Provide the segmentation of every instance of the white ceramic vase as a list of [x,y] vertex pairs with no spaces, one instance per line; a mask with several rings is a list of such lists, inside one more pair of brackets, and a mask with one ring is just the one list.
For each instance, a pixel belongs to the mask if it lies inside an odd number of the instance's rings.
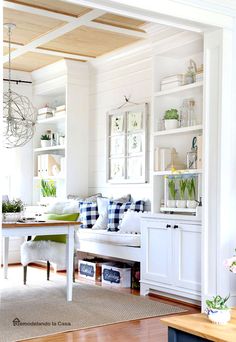
[[3,213],[2,216],[2,222],[9,222],[7,223],[11,222],[14,223],[21,219],[22,215],[22,213],[20,212],[14,212],[10,213]]
[[187,200],[187,208],[191,209],[195,209],[197,206],[197,202],[194,200]]
[[175,208],[176,206],[176,201],[174,200],[167,200],[167,207],[170,208]]
[[176,207],[179,208],[186,208],[186,200],[177,200],[176,203]]
[[209,319],[212,323],[222,325],[226,324],[230,321],[231,315],[230,309],[220,310],[215,309],[211,309],[207,308],[206,311],[207,314]]
[[179,121],[175,119],[170,119],[168,120],[164,120],[165,126],[165,130],[169,130],[178,128],[179,124]]
[[51,145],[51,140],[41,140],[41,147],[43,148],[52,146]]

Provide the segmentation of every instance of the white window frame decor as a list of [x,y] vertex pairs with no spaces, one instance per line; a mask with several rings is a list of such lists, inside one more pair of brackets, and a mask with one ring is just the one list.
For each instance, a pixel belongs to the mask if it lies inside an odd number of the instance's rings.
[[112,183],[147,183],[147,124],[147,111],[148,107],[146,102],[143,104],[127,105],[115,110],[113,110],[107,113],[107,169],[107,182]]

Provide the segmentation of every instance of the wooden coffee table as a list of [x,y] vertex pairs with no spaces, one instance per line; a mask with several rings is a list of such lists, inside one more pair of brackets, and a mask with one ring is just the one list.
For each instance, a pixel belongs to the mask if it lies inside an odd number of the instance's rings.
[[236,308],[232,308],[231,313],[231,319],[229,323],[225,325],[218,325],[211,323],[206,314],[201,314],[181,315],[168,317],[160,319],[162,322],[168,325],[168,342],[196,342],[205,341],[228,342],[236,342]]

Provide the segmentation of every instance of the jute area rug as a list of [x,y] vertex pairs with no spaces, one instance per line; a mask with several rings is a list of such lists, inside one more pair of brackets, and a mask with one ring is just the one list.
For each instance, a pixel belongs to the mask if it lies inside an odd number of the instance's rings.
[[181,308],[151,300],[147,298],[122,293],[106,287],[76,283],[73,288],[73,301],[68,303],[65,296],[66,292],[65,288],[66,282],[66,278],[52,273],[50,281],[46,281],[46,270],[28,268],[28,283],[26,286],[22,285],[22,268],[10,268],[9,276],[8,280],[3,280],[1,274],[1,284],[0,329],[0,342],[6,342],[15,341],[35,337],[39,337],[60,332],[105,325],[144,318],[152,317],[184,312]]

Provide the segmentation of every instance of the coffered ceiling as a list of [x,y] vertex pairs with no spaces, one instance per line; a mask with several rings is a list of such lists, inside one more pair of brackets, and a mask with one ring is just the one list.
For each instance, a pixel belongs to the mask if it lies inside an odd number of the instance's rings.
[[[44,66],[55,62],[63,58],[67,58],[84,61],[90,60],[117,49],[146,38],[146,34],[143,28],[145,22],[105,12],[101,10],[84,7],[66,1],[58,0],[12,0],[8,1],[3,1],[4,11],[4,23],[13,23],[17,25],[12,34],[12,68],[17,70],[32,71]],[[8,67],[7,61],[8,53],[6,47],[8,40],[7,30],[4,30],[4,67]]]

